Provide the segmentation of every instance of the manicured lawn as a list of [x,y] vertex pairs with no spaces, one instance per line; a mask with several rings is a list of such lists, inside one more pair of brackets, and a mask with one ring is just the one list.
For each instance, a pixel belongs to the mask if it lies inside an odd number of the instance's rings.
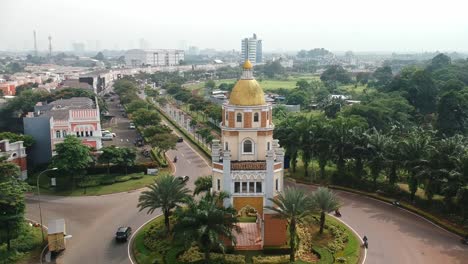
[[[123,192],[139,189],[147,186],[153,183],[155,179],[156,175],[142,175],[143,177],[139,179],[131,179],[127,181],[123,182],[117,182],[112,184],[106,185],[102,185],[84,188],[77,187],[73,190],[54,191],[48,188],[43,187],[49,185],[49,179],[46,177],[41,177],[41,194],[57,195],[64,196],[92,196]],[[169,169],[160,169],[160,173],[169,172]],[[128,174],[130,177],[141,173],[137,173],[133,174]],[[90,177],[97,176],[105,176],[102,174],[100,175],[90,175]],[[31,191],[36,192],[35,188]],[[124,176],[122,175],[115,175],[118,176]]]

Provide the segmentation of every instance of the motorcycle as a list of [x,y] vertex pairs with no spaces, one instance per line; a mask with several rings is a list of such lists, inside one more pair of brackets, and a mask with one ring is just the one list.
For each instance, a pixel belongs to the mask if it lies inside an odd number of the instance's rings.
[[466,237],[460,239],[461,243],[467,245],[468,245],[468,236],[464,236]]
[[335,215],[337,217],[341,217],[341,214],[339,210],[335,210],[334,216]]
[[392,204],[396,206],[400,206],[400,202],[397,200],[393,201]]
[[177,157],[174,157],[174,158],[173,162],[176,163],[177,161]]

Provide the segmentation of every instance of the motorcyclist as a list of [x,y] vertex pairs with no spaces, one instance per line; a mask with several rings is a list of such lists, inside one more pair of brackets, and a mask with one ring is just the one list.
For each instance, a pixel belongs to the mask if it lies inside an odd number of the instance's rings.
[[368,247],[368,240],[367,236],[364,235],[363,239],[364,243],[364,245],[367,249]]
[[335,215],[339,217],[341,217],[341,213],[340,213],[339,209],[336,209],[335,211]]
[[175,156],[174,159],[174,163],[177,162],[177,156]]

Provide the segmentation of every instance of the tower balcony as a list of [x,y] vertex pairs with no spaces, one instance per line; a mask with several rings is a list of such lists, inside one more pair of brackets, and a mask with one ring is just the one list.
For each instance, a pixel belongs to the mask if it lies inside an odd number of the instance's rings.
[[247,171],[256,170],[261,171],[266,170],[266,161],[231,161],[231,170],[233,171],[242,170]]

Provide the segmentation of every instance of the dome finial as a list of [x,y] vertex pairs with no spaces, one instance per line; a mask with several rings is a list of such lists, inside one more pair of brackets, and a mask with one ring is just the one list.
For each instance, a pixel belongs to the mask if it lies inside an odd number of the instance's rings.
[[250,60],[247,59],[244,63],[243,65],[243,69],[247,70],[251,70],[253,67],[252,62],[251,64]]

